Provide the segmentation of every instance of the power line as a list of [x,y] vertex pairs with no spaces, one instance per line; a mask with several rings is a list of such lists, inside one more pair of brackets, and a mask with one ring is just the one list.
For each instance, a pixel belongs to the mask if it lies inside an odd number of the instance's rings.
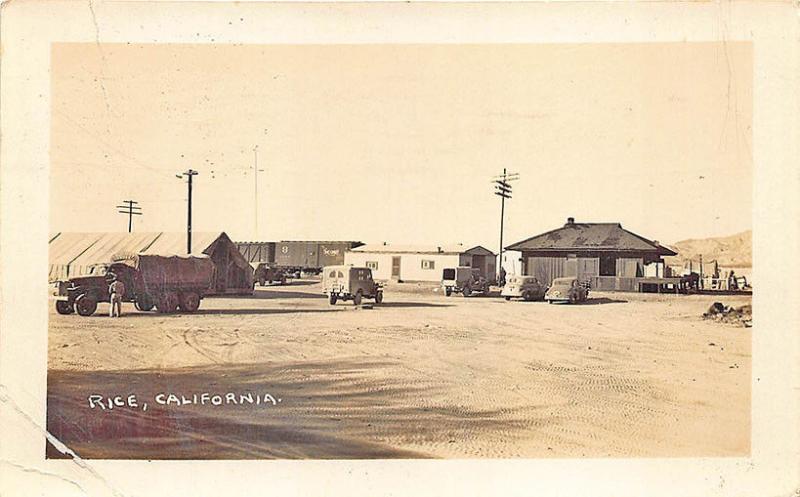
[[137,206],[138,202],[133,200],[125,200],[121,202],[127,205],[117,205],[118,213],[124,214],[128,214],[128,233],[132,232],[132,220],[134,215],[142,215],[141,208]]

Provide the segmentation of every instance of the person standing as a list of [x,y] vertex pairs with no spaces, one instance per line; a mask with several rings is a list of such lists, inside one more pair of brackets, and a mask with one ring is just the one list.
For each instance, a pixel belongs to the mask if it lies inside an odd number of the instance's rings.
[[114,273],[109,273],[109,278],[111,282],[109,287],[110,301],[110,310],[109,317],[121,317],[122,300],[125,292],[125,285],[120,281],[119,281]]

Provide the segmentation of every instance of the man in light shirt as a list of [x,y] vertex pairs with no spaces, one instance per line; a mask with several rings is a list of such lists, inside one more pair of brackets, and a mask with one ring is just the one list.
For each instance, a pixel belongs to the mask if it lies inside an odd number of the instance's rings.
[[109,287],[110,301],[111,306],[109,316],[112,317],[121,317],[122,299],[125,292],[125,285],[117,279],[115,273],[109,273],[108,278],[111,282]]

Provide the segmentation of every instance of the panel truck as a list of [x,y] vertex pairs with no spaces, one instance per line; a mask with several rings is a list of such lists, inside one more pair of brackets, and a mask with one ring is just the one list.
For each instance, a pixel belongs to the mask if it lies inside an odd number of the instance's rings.
[[110,302],[109,287],[113,275],[125,285],[125,292],[122,301],[134,303],[137,309],[144,311],[155,309],[161,313],[172,313],[177,311],[192,312],[197,310],[202,299],[213,292],[215,273],[215,266],[208,256],[191,256],[138,254],[134,256],[95,267],[91,275],[80,276],[64,281],[56,282],[53,289],[56,311],[61,314],[70,314],[76,312],[82,316],[91,316],[96,310],[99,302]]
[[352,300],[355,305],[360,305],[363,298],[374,299],[375,303],[380,304],[383,300],[383,285],[373,280],[371,268],[339,265],[337,266],[327,266],[323,268],[323,292],[328,295],[330,304],[335,305],[338,300]]
[[454,293],[461,293],[465,297],[478,293],[485,295],[489,293],[490,287],[489,282],[483,277],[478,269],[466,266],[460,266],[453,268],[447,268],[443,269],[442,278],[442,287],[447,297]]

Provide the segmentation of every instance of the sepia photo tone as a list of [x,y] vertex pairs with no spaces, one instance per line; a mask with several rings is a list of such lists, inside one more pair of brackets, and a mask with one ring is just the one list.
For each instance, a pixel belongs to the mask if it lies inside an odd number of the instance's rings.
[[753,45],[733,41],[704,43],[255,45],[201,44],[53,43],[51,51],[47,400],[47,431],[67,448],[46,444],[48,458],[119,459],[245,459],[592,458],[749,456],[751,446],[751,299],[759,284],[752,273],[753,183]]

